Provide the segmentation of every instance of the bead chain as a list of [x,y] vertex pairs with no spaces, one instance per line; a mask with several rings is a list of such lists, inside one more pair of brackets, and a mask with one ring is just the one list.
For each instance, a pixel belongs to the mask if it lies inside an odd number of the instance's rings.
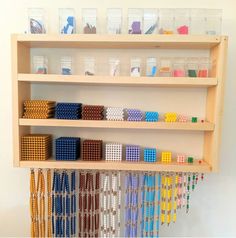
[[177,197],[178,185],[179,177],[177,173],[175,174],[174,175],[174,183],[175,181],[174,188],[174,196],[173,211],[173,221],[175,224],[177,217]]
[[51,181],[51,171],[49,168],[47,171],[47,201],[48,209],[47,207],[48,214],[47,219],[48,217],[47,222],[47,237],[52,237],[52,195],[51,190],[52,192]]
[[187,181],[187,200],[186,205],[187,203],[186,208],[186,213],[190,212],[189,211],[189,207],[190,193],[190,189],[191,179],[190,174],[188,174]]
[[157,173],[157,183],[158,185],[156,189],[157,193],[157,208],[156,223],[156,236],[157,238],[159,237],[159,233],[160,217],[160,204],[161,200],[160,202],[161,196],[161,177],[160,173]]

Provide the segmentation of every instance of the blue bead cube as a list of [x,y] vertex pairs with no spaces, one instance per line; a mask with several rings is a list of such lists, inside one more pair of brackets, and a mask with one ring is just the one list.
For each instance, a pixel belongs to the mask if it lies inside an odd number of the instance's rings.
[[156,162],[157,160],[157,150],[154,148],[145,148],[144,151],[144,161],[147,162]]
[[145,121],[150,122],[157,122],[159,118],[159,116],[158,112],[145,112]]

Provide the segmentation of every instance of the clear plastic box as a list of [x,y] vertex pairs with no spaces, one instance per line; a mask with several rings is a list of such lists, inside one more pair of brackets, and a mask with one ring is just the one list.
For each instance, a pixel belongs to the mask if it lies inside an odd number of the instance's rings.
[[143,10],[141,9],[128,9],[128,33],[131,34],[141,34],[142,32],[142,26],[143,14]]
[[141,59],[139,58],[132,58],[130,64],[130,76],[135,77],[140,77],[141,75]]
[[209,35],[221,35],[222,17],[222,10],[218,9],[207,9],[206,12],[206,34]]
[[183,35],[185,35],[189,34],[190,18],[190,13],[189,9],[175,9],[175,33]]
[[198,77],[204,77],[202,78],[209,77],[211,68],[211,63],[209,58],[207,57],[202,57],[204,58],[200,58],[199,61]]
[[144,9],[143,16],[143,33],[146,34],[155,34],[157,30],[158,24],[158,10],[156,9]]
[[28,32],[32,34],[45,34],[46,32],[46,25],[45,16],[45,12],[43,8],[29,8],[28,11],[28,20],[29,28]]
[[109,74],[111,76],[119,76],[120,74],[120,60],[117,58],[110,58],[109,61],[109,69],[110,67]]
[[205,15],[205,9],[191,9],[190,12],[190,18],[191,16],[190,25],[190,34],[193,35],[204,35],[205,33],[206,18]]
[[174,10],[172,9],[159,9],[159,34],[173,34],[174,32]]
[[193,57],[189,58],[187,60],[187,76],[190,77],[196,77],[198,76],[198,72],[199,58]]
[[84,58],[84,74],[88,76],[92,76],[95,75],[95,58],[91,57],[88,57]]
[[61,74],[64,75],[72,75],[72,57],[68,56],[64,56],[62,57],[61,58]]
[[164,57],[160,59],[159,74],[160,77],[171,77],[172,75],[172,62],[170,58],[168,58]]
[[62,34],[75,34],[76,32],[76,26],[75,13],[74,9],[70,8],[63,8],[59,9],[59,33]]
[[146,76],[151,77],[155,77],[157,73],[157,59],[153,57],[149,57],[148,59],[147,57],[146,66]]
[[48,72],[48,61],[47,57],[43,56],[33,56],[33,72],[36,74],[47,74]]
[[186,59],[184,58],[174,58],[173,67],[173,77],[185,77],[185,65]]
[[109,8],[111,9],[107,9],[107,33],[110,34],[121,34],[122,30],[122,9],[118,8]]
[[97,32],[97,9],[92,8],[88,8],[86,9],[82,9],[83,28],[83,33],[86,34],[96,34]]

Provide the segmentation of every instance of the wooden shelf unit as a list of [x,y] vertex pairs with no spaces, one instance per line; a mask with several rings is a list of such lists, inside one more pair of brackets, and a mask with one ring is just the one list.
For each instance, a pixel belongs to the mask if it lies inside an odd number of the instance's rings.
[[[90,168],[106,170],[111,169],[115,166],[117,170],[161,171],[204,172],[218,171],[219,159],[219,151],[221,136],[221,124],[223,108],[224,90],[224,85],[226,69],[227,44],[228,40],[226,36],[188,36],[174,35],[170,36],[164,35],[56,35],[17,35],[15,33],[12,37],[12,67],[13,89],[13,110],[14,166],[19,167],[46,168],[65,168],[92,169]],[[74,84],[124,86],[187,87],[207,87],[206,118],[206,123],[168,123],[160,122],[156,123],[138,122],[85,121],[79,120],[75,121],[50,119],[46,120],[34,119],[22,119],[23,111],[23,101],[31,98],[31,83]],[[43,161],[21,161],[20,156],[20,139],[22,135],[30,133],[32,126],[45,126],[91,128],[108,128],[175,130],[204,131],[204,160],[202,164],[195,163],[181,165],[174,162],[170,164],[156,163],[155,164],[142,162],[137,163],[121,162],[109,162],[105,161],[97,162],[75,161],[57,161],[53,160]],[[163,78],[157,77],[153,78],[143,77],[138,78],[124,77],[95,76],[89,77],[78,75],[65,76],[59,75],[36,75],[30,73],[30,48],[96,48],[121,49],[209,49],[211,53],[212,67],[210,78]]]

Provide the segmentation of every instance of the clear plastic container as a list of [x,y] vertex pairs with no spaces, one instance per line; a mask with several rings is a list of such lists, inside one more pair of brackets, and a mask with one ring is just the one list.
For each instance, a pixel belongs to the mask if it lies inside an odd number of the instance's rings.
[[82,9],[83,28],[83,33],[86,34],[96,34],[97,32],[97,9],[89,8],[85,9]]
[[40,8],[32,8],[28,9],[28,18],[29,28],[28,32],[32,34],[45,34],[46,32],[46,28],[45,13],[44,9]]
[[161,58],[160,61],[159,73],[160,77],[171,77],[172,75],[172,62],[170,58]]
[[48,72],[48,61],[47,57],[43,56],[33,56],[33,72],[36,74],[47,74]]
[[143,33],[146,34],[155,34],[157,30],[158,24],[158,10],[156,9],[144,9],[143,16]]
[[208,57],[204,57],[199,59],[199,64],[198,77],[204,77],[202,78],[209,77],[210,73],[211,65],[210,59]]
[[74,9],[70,8],[61,8],[63,9],[59,9],[59,33],[62,34],[75,34],[76,32],[76,28],[75,13]]
[[173,67],[173,77],[185,77],[185,62],[186,62],[185,58],[174,58]]
[[178,34],[185,35],[189,34],[190,20],[190,13],[189,9],[175,9],[175,33]]
[[61,58],[61,74],[64,75],[72,75],[72,57],[68,56],[64,56],[62,57]]
[[157,73],[157,62],[156,58],[152,57],[148,57],[150,58],[147,58],[146,65],[146,76],[151,77],[155,77]]
[[118,8],[111,8],[107,10],[107,33],[110,34],[121,34],[122,30],[122,9]]
[[159,34],[173,34],[174,32],[174,10],[172,9],[159,9]]
[[207,9],[206,12],[206,34],[209,35],[221,35],[222,17],[222,10],[218,9]]
[[109,65],[110,71],[109,69],[110,73],[109,72],[110,76],[119,76],[120,74],[120,60],[117,58],[110,58],[109,61]]
[[190,12],[190,19],[191,17],[190,24],[190,34],[193,35],[204,35],[205,33],[206,18],[205,15],[205,9],[191,9]]
[[198,72],[199,58],[188,58],[187,61],[187,76],[190,77],[196,77],[198,76]]
[[141,9],[128,9],[128,33],[131,34],[141,34],[142,32],[142,26],[143,14],[143,10]]
[[96,75],[95,74],[95,59],[92,57],[88,57],[84,58],[84,74],[90,76]]
[[135,77],[140,77],[141,75],[141,59],[139,58],[132,58],[130,64],[130,76]]

